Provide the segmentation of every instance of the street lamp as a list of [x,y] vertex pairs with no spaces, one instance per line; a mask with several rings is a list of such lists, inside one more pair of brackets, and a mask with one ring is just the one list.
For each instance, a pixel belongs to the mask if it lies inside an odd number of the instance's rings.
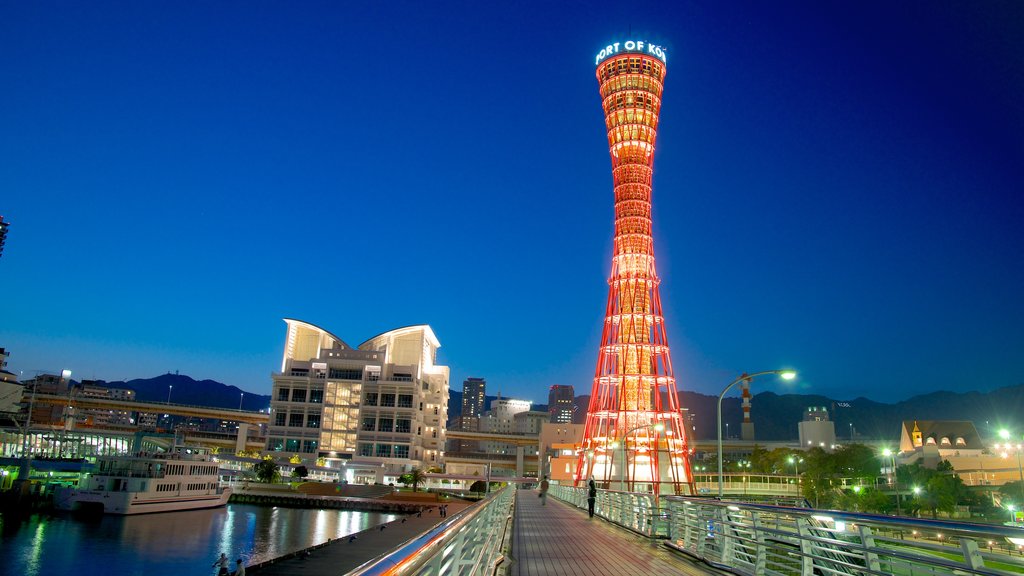
[[788,463],[793,464],[794,466],[796,476],[799,476],[799,468],[798,466],[800,462],[803,462],[803,458],[798,458],[794,456],[790,456],[788,459]]
[[241,412],[244,396],[244,392],[242,392],[241,394],[240,392],[240,398],[239,409]]
[[898,479],[896,473],[895,453],[887,448],[882,451],[882,455],[890,459],[892,466],[892,484],[897,496],[897,515],[902,517],[901,506],[901,495],[898,486]]
[[168,393],[167,400],[167,404],[171,403],[170,402],[171,397],[171,393],[173,389],[173,385],[169,385],[168,388],[169,388]]
[[626,491],[626,470],[627,466],[626,451],[629,435],[635,431],[645,428],[651,428],[658,432],[663,431],[665,427],[663,423],[657,423],[655,424],[643,424],[629,429],[624,435],[622,439],[622,467],[620,471],[620,482],[623,491]]
[[723,496],[723,455],[722,432],[722,402],[725,394],[736,384],[745,380],[749,380],[759,376],[770,374],[776,374],[785,380],[793,380],[796,376],[796,372],[792,370],[773,370],[759,372],[752,374],[743,373],[723,389],[719,396],[717,404],[717,446],[718,468],[718,496],[721,500]]
[[[1015,447],[1007,441],[1006,446],[1007,451],[1012,448],[1016,450],[1020,480],[1021,501],[1017,503],[1020,505],[1024,505],[1024,467],[1022,467],[1021,455],[1022,447],[1019,443]],[[999,431],[999,436],[1005,440],[1009,440],[1010,436],[1010,432],[1004,428]]]

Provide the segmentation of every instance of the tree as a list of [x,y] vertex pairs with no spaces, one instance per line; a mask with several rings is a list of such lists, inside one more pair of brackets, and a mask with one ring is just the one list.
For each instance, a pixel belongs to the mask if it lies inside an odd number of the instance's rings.
[[291,474],[293,478],[302,479],[306,478],[308,475],[308,470],[306,466],[301,465],[294,468]]
[[253,465],[253,470],[258,481],[266,483],[271,483],[276,481],[279,477],[279,467],[273,460],[268,457]]
[[426,478],[424,472],[419,468],[414,468],[409,472],[404,474],[399,477],[399,481],[406,486],[412,486],[413,492],[417,491],[419,485],[425,483]]

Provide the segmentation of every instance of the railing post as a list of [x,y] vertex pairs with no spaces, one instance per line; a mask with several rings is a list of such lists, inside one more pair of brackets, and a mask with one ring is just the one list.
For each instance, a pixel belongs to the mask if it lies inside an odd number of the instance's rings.
[[965,562],[968,568],[973,569],[979,569],[985,567],[985,562],[978,546],[977,541],[969,538],[961,538],[960,540]]
[[877,553],[875,551],[875,543],[873,534],[870,528],[862,525],[858,528],[864,550],[864,557],[865,565],[869,571],[875,572],[880,571],[880,564]]
[[733,565],[733,555],[735,531],[731,524],[731,520],[728,508],[719,508],[719,525],[716,531],[716,537],[722,538],[722,542],[720,548],[720,562],[729,566]]
[[760,512],[752,512],[752,524],[754,531],[754,539],[756,543],[755,570],[755,574],[763,574],[765,570],[767,553],[765,531],[764,532]]
[[797,527],[800,538],[799,542],[801,554],[801,576],[813,576],[814,572],[814,564],[813,559],[814,547],[812,543],[809,522],[807,518],[797,518]]

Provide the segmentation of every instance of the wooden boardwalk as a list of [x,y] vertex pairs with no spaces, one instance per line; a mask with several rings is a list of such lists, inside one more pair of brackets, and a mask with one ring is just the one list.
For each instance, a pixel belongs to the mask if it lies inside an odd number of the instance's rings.
[[587,512],[549,497],[546,506],[542,506],[536,491],[521,490],[517,492],[511,558],[507,576],[648,576],[662,574],[723,574],[712,568],[689,559],[664,547],[659,541],[649,539],[614,525],[598,517],[589,518]]

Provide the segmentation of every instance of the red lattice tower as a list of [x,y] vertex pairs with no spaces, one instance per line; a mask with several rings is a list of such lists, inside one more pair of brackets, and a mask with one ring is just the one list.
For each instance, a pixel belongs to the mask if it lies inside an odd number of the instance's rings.
[[604,109],[612,163],[615,203],[614,248],[605,321],[583,441],[576,468],[575,485],[581,485],[592,477],[607,487],[633,491],[692,493],[687,433],[677,395],[661,303],[653,247],[651,207],[653,160],[657,125],[666,68],[662,49],[636,41],[609,45],[598,57],[597,75]]

